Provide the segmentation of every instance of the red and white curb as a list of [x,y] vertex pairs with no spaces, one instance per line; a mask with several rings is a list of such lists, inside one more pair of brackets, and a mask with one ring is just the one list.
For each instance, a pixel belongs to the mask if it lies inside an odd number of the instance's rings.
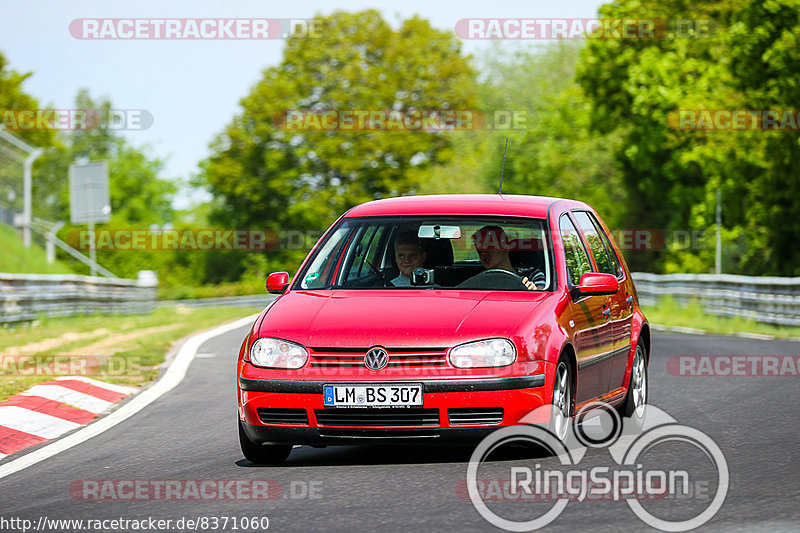
[[133,388],[110,384],[81,376],[63,376],[47,382],[36,385],[0,404],[0,459],[23,449],[60,436],[90,422],[99,415],[108,411],[117,403],[135,391]]
[[117,409],[80,429],[37,449],[16,458],[12,457],[0,464],[0,479],[6,477],[72,448],[112,428],[140,411],[177,386],[184,378],[189,366],[203,343],[214,337],[245,326],[251,326],[258,315],[254,314],[194,335],[187,338],[162,376],[150,386],[140,391]]

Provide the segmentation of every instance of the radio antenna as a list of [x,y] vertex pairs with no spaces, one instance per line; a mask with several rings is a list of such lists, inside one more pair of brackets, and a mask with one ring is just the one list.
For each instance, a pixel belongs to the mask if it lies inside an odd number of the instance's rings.
[[502,186],[504,170],[505,163],[508,143],[508,138],[507,136],[505,145],[503,161],[501,169],[500,183],[499,187],[498,194],[502,194]]

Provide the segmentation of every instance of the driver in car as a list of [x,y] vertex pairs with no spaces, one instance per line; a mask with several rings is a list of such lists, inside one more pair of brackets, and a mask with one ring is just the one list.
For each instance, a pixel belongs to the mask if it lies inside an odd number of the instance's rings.
[[[481,228],[472,235],[473,242],[482,264],[486,270],[504,270],[513,274],[521,275],[515,267],[510,263],[509,252],[511,248],[508,236],[500,226],[488,225]],[[522,284],[530,290],[538,290],[537,283],[543,284],[544,280],[542,275],[537,272],[537,276],[533,276],[534,279],[530,279],[526,276],[522,276]]]

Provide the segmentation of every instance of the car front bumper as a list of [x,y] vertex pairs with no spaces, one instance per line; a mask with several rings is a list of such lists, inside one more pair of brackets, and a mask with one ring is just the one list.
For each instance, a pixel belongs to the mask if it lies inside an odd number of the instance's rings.
[[[323,385],[337,380],[319,381],[257,379],[239,377],[239,416],[246,434],[255,443],[285,443],[315,445],[334,445],[388,438],[400,442],[429,442],[433,441],[466,442],[478,440],[499,427],[517,424],[528,415],[524,423],[540,423],[546,420],[530,420],[531,411],[551,401],[545,386],[545,374],[536,374],[531,376],[467,379],[404,380],[421,382],[423,386],[423,407],[419,409],[396,408],[382,411],[390,416],[411,413],[411,417],[424,412],[424,421],[396,423],[370,420],[370,413],[379,413],[373,408],[325,408],[323,401]],[[488,423],[480,420],[475,422],[452,416],[454,412],[462,413],[479,412],[488,409],[502,412]],[[266,412],[291,413],[291,419],[281,423],[265,423],[261,415]],[[346,420],[348,413],[355,413],[364,423],[339,420],[319,420],[327,415],[343,415]]]

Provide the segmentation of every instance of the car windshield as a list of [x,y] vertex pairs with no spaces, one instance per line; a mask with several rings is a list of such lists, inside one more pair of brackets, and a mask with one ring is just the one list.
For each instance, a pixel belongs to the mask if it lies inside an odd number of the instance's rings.
[[405,217],[390,218],[349,218],[342,220],[318,247],[295,283],[295,288],[305,290],[342,288],[353,289],[382,289],[393,290],[416,289],[501,290],[521,291],[550,289],[553,270],[546,240],[544,220],[538,219],[479,217]]

